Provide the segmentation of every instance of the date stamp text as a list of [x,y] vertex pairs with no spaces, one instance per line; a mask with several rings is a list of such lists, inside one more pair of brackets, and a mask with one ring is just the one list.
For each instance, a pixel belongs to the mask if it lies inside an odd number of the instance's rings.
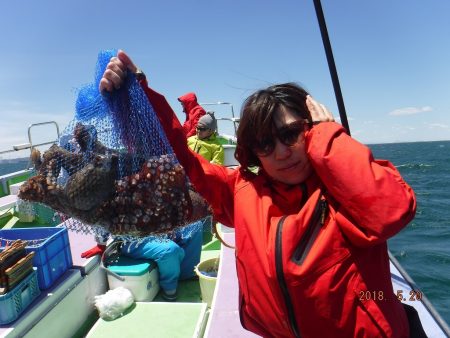
[[[391,298],[387,295],[386,295],[384,291],[380,290],[368,290],[364,291],[359,291],[358,296],[360,301],[364,301],[363,302],[372,300],[375,301],[385,301]],[[422,292],[418,290],[402,290],[400,289],[392,296],[397,298],[400,301],[421,301],[423,296]]]

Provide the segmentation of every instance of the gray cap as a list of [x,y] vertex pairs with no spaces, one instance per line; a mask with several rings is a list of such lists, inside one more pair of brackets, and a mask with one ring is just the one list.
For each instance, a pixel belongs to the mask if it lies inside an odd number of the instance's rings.
[[206,114],[199,119],[198,124],[200,126],[206,127],[214,131],[216,131],[217,126],[217,122],[215,117],[214,115],[214,111],[207,111]]

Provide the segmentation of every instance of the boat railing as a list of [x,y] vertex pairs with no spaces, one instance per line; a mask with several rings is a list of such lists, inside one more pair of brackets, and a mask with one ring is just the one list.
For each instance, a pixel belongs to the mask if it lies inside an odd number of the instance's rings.
[[[23,157],[29,157],[29,155],[25,156],[16,156],[29,149],[30,155],[34,148],[53,144],[59,141],[60,134],[59,125],[54,121],[48,121],[46,122],[42,122],[29,125],[28,130],[28,142],[11,146],[12,149],[0,151],[0,155],[7,155],[16,154],[15,159]],[[20,178],[27,178],[31,165],[31,159],[29,159],[24,169],[19,171],[14,172],[6,175],[0,176],[0,196],[9,193],[9,185],[16,182]],[[33,134],[35,129],[40,126],[44,126],[47,125],[55,125],[56,134],[48,141],[38,142],[34,143],[36,139],[35,134]],[[47,141],[49,139],[46,137]]]
[[223,102],[219,101],[217,102],[210,102],[200,103],[200,105],[204,107],[211,106],[228,106],[230,109],[231,117],[216,117],[216,120],[221,121],[229,121],[233,123],[234,131],[234,135],[238,134],[237,133],[237,129],[240,119],[240,118],[235,116],[234,112],[234,108],[232,104],[228,102]]
[[[446,335],[448,337],[450,337],[450,328],[443,318],[441,317],[439,313],[432,304],[427,297],[423,294],[421,294],[421,299],[422,303],[430,314],[434,319],[439,326]],[[388,252],[390,260],[397,269],[401,274],[406,281],[408,283],[412,290],[419,290],[418,287],[410,276],[391,252]]]
[[[59,139],[60,135],[59,127],[56,121],[47,121],[49,122],[44,122],[31,124],[28,128],[28,143],[24,143],[15,145],[12,146],[12,149],[1,151],[0,150],[0,155],[10,153],[12,153],[23,150],[30,149],[30,153],[31,152],[33,148],[41,146],[48,145],[55,143]],[[49,141],[34,144],[32,138],[32,129],[33,129],[38,126],[46,125],[50,125],[51,124],[55,125],[56,131],[56,139]]]

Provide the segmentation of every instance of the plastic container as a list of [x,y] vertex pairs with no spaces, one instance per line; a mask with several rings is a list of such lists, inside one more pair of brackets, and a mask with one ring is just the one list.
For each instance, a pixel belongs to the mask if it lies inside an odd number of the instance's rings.
[[62,274],[72,267],[72,259],[67,228],[55,227],[36,227],[32,228],[23,228],[0,230],[0,247],[6,246],[7,242],[12,240],[21,239],[27,241],[26,252],[34,251],[33,265],[37,270],[37,275],[39,287],[42,290],[49,288]]
[[38,285],[37,275],[36,270],[34,270],[11,290],[4,295],[0,296],[0,325],[8,324],[16,320],[25,309],[31,304],[33,300],[39,296],[40,292]]
[[32,222],[35,218],[35,213],[33,203],[28,201],[18,200],[17,203],[17,210],[20,223],[21,222]]
[[215,287],[217,279],[217,275],[219,263],[219,258],[211,258],[213,259],[208,259],[199,263],[195,268],[195,272],[199,278],[199,282],[201,291],[202,300],[208,304],[208,307],[211,307],[212,302],[214,294]]
[[120,256],[114,261],[109,263],[107,276],[110,289],[114,289],[120,286],[127,288],[133,294],[135,301],[152,301],[159,291],[159,276],[156,264],[155,262],[148,260],[138,260],[130,258],[126,256]]

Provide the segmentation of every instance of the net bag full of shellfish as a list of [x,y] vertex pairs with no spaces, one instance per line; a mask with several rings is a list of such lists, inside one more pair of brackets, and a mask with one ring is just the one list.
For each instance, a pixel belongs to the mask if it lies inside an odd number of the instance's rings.
[[36,149],[31,156],[37,174],[23,184],[18,195],[22,199],[41,203],[50,207],[65,219],[65,227],[84,232],[109,232],[114,236],[136,238],[152,235],[172,234],[174,230],[204,219],[209,213],[207,204],[197,193],[192,190],[183,168],[176,158],[156,115],[143,90],[134,75],[129,73],[122,88],[110,93],[100,93],[98,87],[102,75],[111,57],[116,55],[118,51],[101,51],[96,66],[95,81],[80,88],[75,109],[75,117],[64,130],[58,142],[41,155]]

